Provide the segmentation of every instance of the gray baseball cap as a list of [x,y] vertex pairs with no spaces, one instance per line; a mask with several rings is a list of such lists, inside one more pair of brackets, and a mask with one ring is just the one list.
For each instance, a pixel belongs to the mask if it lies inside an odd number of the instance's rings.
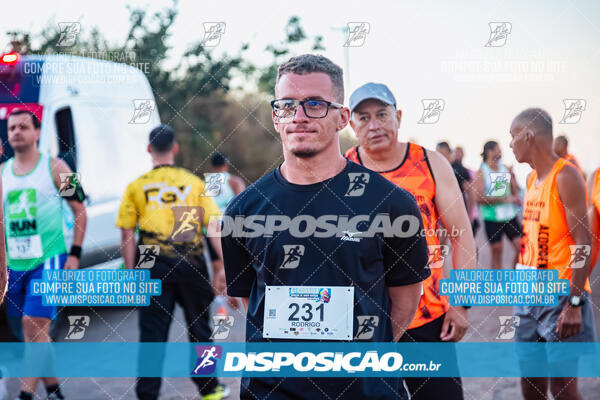
[[350,97],[350,111],[353,112],[356,107],[363,101],[367,99],[376,99],[390,105],[396,106],[396,101],[392,93],[386,85],[377,83],[370,82],[370,83],[365,84],[354,91]]

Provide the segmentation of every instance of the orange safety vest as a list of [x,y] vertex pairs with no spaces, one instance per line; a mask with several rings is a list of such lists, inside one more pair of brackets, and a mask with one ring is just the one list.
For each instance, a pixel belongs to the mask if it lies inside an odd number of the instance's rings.
[[[594,180],[592,184],[591,193],[591,198],[592,204],[595,209],[596,214],[595,218],[600,218],[600,167],[594,173]],[[600,231],[598,231],[599,226],[595,228],[597,229],[591,232],[593,249],[592,254],[590,266],[590,270],[596,265],[600,251]]]
[[[414,318],[408,329],[412,329],[423,325],[444,315],[450,306],[446,297],[439,296],[439,280],[443,278],[443,252],[439,245],[437,234],[439,227],[439,217],[434,201],[436,190],[436,185],[424,147],[411,143],[407,143],[407,151],[404,159],[399,166],[389,171],[377,172],[393,183],[411,193],[417,201],[423,220],[427,243],[430,250],[430,258],[429,262],[431,274],[423,283],[423,292]],[[352,161],[362,165],[357,146],[350,149],[345,153],[345,157]]]
[[575,156],[569,153],[568,152],[564,158],[572,164],[579,172],[582,176],[583,178],[584,176],[584,174],[582,170],[578,161]]
[[[572,250],[571,246],[575,244],[570,233],[563,204],[560,198],[557,185],[557,176],[564,166],[572,164],[565,159],[558,159],[549,174],[539,186],[536,185],[537,174],[534,169],[527,182],[527,188],[524,200],[523,221],[523,233],[518,263],[525,267],[531,267],[539,269],[556,269],[559,273],[559,279],[571,279],[572,274],[571,263],[578,261],[572,257]],[[586,279],[585,290],[591,293],[590,280]]]

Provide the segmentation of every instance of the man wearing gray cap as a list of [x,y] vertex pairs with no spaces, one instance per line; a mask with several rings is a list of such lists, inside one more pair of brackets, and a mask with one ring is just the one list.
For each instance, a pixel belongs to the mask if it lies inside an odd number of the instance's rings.
[[[440,245],[438,235],[442,230],[440,223],[444,226],[453,248],[452,256],[453,266],[460,268],[474,268],[476,263],[475,244],[468,217],[459,187],[449,162],[439,153],[409,142],[398,142],[398,131],[403,111],[396,109],[396,101],[390,90],[384,84],[368,83],[354,91],[350,98],[351,126],[356,133],[359,145],[348,150],[345,155],[349,159],[379,173],[387,179],[411,193],[416,198],[424,223],[424,231],[429,249],[429,265],[432,275],[424,281],[420,301],[415,317],[401,340],[406,342],[459,341],[468,329],[467,308],[450,306],[446,297],[441,297],[438,290],[439,280],[443,278],[444,257],[448,254],[448,247]],[[445,399],[463,399],[461,378],[423,378],[404,378],[413,399],[438,399],[442,393]]]

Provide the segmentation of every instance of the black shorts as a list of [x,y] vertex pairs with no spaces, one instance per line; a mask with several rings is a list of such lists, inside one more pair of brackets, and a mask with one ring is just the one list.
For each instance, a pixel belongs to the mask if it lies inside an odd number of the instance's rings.
[[504,222],[497,222],[485,220],[484,221],[485,230],[490,243],[494,243],[498,242],[502,240],[502,233],[505,233],[509,240],[513,240],[514,238],[522,236],[522,227],[516,216],[514,218],[508,221]]
[[[411,400],[435,400],[439,399],[452,400],[463,400],[462,382],[460,377],[448,377],[438,378],[417,377],[413,378],[403,378],[411,395]],[[445,314],[440,317],[419,327],[408,329],[400,340],[400,342],[441,342],[440,335]],[[448,360],[449,363],[457,364],[456,354],[454,353],[452,360]]]

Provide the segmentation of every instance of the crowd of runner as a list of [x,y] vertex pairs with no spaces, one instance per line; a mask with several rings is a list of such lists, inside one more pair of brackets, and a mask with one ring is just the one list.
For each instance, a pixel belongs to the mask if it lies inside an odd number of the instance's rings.
[[[427,342],[458,342],[469,328],[468,306],[453,306],[439,292],[439,283],[449,269],[478,268],[477,232],[481,230],[492,259],[484,268],[557,269],[560,278],[570,280],[570,292],[554,307],[523,306],[514,308],[521,321],[514,340],[525,342],[595,342],[595,326],[588,278],[596,260],[600,217],[600,175],[596,169],[587,181],[579,161],[569,152],[567,136],[554,136],[551,116],[540,108],[528,108],[513,118],[509,136],[486,142],[481,152],[482,162],[476,171],[463,166],[464,149],[440,139],[435,150],[405,140],[401,130],[402,114],[392,90],[382,83],[367,83],[352,92],[345,107],[342,69],[323,56],[301,55],[279,66],[272,105],[274,125],[283,145],[284,163],[255,182],[246,182],[229,172],[229,160],[215,152],[206,181],[174,163],[179,147],[175,130],[163,124],[149,132],[148,147],[131,151],[149,151],[154,168],[125,187],[116,225],[121,231],[123,268],[136,268],[154,258],[150,277],[162,280],[162,293],[139,311],[139,342],[166,342],[175,304],[182,306],[190,342],[211,342],[210,307],[215,295],[228,296],[229,305],[247,309],[246,341],[255,342],[307,340],[303,333],[283,327],[280,314],[270,308],[274,304],[292,304],[287,296],[302,287],[325,286],[353,294],[324,318],[332,328],[328,340]],[[33,113],[21,109],[8,116],[8,140],[16,155],[2,165],[2,193],[6,250],[0,248],[0,302],[4,296],[14,337],[27,342],[48,342],[57,307],[47,306],[30,292],[30,281],[40,278],[44,269],[78,269],[86,223],[85,195],[80,184],[69,196],[60,195],[61,175],[72,172],[64,161],[38,152],[40,122]],[[242,378],[241,399],[299,399],[332,398],[367,399],[463,399],[461,377],[438,378]],[[339,235],[293,235],[291,229],[272,235],[219,235],[227,221],[254,215],[276,215],[280,218],[339,216],[363,218],[367,227],[375,216],[386,215],[391,219],[411,217],[420,224],[416,233],[403,237],[376,234],[369,237],[360,223]],[[521,387],[525,399],[545,398],[548,391],[556,398],[578,399],[577,378],[522,378]],[[41,379],[50,399],[64,399],[57,377],[21,378],[20,400],[31,400]],[[508,141],[517,161],[532,167],[524,188],[520,188],[512,168],[503,162],[500,142]],[[202,399],[217,400],[227,397],[230,391],[215,378],[193,377]],[[135,389],[139,399],[158,399],[161,378],[139,377]],[[67,250],[63,234],[63,200],[72,210],[75,217],[73,245]],[[357,136],[357,145],[340,154],[339,132],[349,124]],[[576,372],[578,353],[564,359],[548,350],[548,363],[572,363]],[[352,322],[346,329],[331,319],[349,309]],[[571,268],[573,245],[585,259],[582,268]],[[514,261],[503,265],[503,246],[507,244],[514,250]],[[525,365],[531,355],[519,355]],[[138,363],[145,364],[145,354],[140,354]],[[285,294],[272,289],[285,286]],[[333,294],[318,292],[327,299]]]

